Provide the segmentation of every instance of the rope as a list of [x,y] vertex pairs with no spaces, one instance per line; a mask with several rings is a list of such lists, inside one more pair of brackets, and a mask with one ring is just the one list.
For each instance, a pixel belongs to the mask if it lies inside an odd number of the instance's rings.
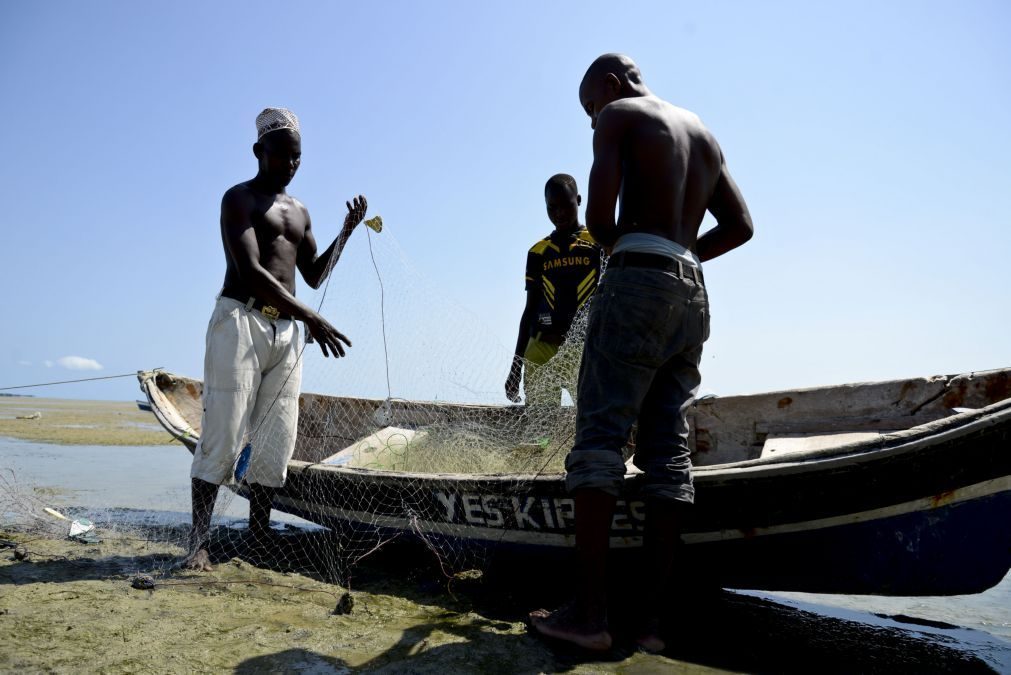
[[388,400],[392,398],[392,392],[390,383],[388,350],[385,326],[384,287],[380,272],[374,256],[371,240],[371,228],[367,228],[368,241],[370,256],[376,273],[380,288],[380,297],[381,323],[383,340],[385,363],[385,369],[388,393]]
[[6,387],[0,388],[0,391],[5,391],[19,389],[74,383],[113,379],[128,377],[137,377],[136,372],[126,374],[87,378],[61,381]]

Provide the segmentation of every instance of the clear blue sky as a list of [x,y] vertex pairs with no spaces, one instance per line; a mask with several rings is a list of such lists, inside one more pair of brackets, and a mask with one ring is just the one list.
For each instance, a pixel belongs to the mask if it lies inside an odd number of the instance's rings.
[[[303,121],[304,162],[289,190],[307,205],[322,244],[336,234],[347,197],[362,191],[390,229],[374,240],[389,299],[401,296],[418,316],[395,315],[387,328],[405,344],[413,333],[438,336],[445,325],[423,325],[426,303],[457,320],[429,356],[442,373],[470,367],[461,350],[480,349],[483,372],[467,374],[484,393],[504,380],[523,300],[522,270],[527,247],[550,231],[542,200],[542,184],[553,172],[571,172],[584,190],[591,159],[591,130],[575,94],[585,67],[601,52],[622,50],[636,59],[654,93],[698,113],[720,141],[757,224],[753,242],[706,266],[714,324],[703,362],[704,388],[721,394],[1011,366],[1011,208],[1011,10],[1006,2],[693,2],[511,2],[238,3],[34,2],[11,0],[0,4],[1,184],[5,186],[0,272],[5,293],[0,322],[0,386],[124,373],[157,366],[200,377],[206,323],[224,272],[217,212],[222,191],[255,173],[253,119],[267,105],[290,106]],[[377,378],[374,334],[357,325],[379,299],[363,230],[350,244],[325,306],[336,324],[360,342],[326,387],[341,391],[340,373]],[[136,384],[128,380],[28,390],[35,395],[128,400],[137,397]],[[424,294],[408,279],[425,279]]]

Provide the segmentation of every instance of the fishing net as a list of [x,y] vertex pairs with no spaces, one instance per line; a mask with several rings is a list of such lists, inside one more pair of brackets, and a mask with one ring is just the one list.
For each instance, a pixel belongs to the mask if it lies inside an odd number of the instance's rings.
[[[218,492],[209,547],[212,562],[257,551],[256,561],[349,586],[356,564],[392,544],[408,544],[449,576],[466,569],[483,568],[509,547],[509,534],[519,528],[534,533],[573,521],[572,501],[564,496],[547,499],[534,494],[533,486],[544,481],[561,481],[565,456],[574,439],[574,396],[589,305],[584,303],[557,354],[541,370],[537,385],[550,393],[537,396],[538,405],[509,404],[503,388],[513,357],[512,350],[410,263],[390,226],[379,232],[363,227],[356,232],[324,286],[316,292],[302,290],[302,298],[354,341],[345,359],[324,358],[318,346],[300,337],[302,379],[296,449],[286,485],[274,498],[270,533],[257,537],[245,526],[247,487],[242,475],[250,453],[269,452],[286,442],[278,428],[251,419],[232,483]],[[103,535],[140,538],[165,554],[145,561],[151,574],[166,576],[187,547],[188,522],[139,522],[114,509],[99,513],[92,509],[85,514]],[[200,432],[200,381],[173,384],[162,375],[189,430],[188,443]],[[12,489],[4,520],[12,522],[11,514],[37,513],[42,503]],[[68,523],[44,516],[21,520],[21,525],[64,534]],[[67,505],[67,522],[77,513]],[[188,516],[188,503],[177,509]],[[188,474],[177,478],[188,486]]]
[[[552,404],[509,405],[504,396],[504,384],[513,352],[413,266],[389,228],[380,234],[363,228],[334,269],[326,286],[307,301],[354,341],[346,359],[325,359],[316,344],[306,344],[302,353],[302,397],[295,460],[309,462],[309,466],[293,472],[287,492],[276,505],[326,525],[332,538],[323,562],[340,580],[349,577],[355,562],[392,540],[409,539],[421,544],[446,572],[486,564],[520,509],[529,521],[528,486],[538,478],[561,476],[574,432],[574,396],[589,304],[584,305],[555,357],[543,366],[537,386],[555,393]],[[248,441],[253,452],[282,443],[284,439],[253,422]],[[452,476],[462,477],[464,487],[453,483]],[[560,507],[571,514],[571,503]],[[478,476],[495,477],[483,483]]]

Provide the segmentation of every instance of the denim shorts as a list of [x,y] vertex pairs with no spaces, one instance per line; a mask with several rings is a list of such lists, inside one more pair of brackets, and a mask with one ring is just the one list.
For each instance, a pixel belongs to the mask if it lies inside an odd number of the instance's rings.
[[694,496],[688,442],[687,410],[694,400],[701,380],[699,368],[703,344],[709,335],[710,323],[707,292],[703,286],[661,270],[633,267],[607,269],[592,304],[578,383],[576,435],[574,446],[566,460],[566,484],[569,491],[592,487],[617,496],[621,492],[626,472],[622,453],[634,423],[638,423],[633,464],[645,473],[642,496],[646,498],[694,502]]

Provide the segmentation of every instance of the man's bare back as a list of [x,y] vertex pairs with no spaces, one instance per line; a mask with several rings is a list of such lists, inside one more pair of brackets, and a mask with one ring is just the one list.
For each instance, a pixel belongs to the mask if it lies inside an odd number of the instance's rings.
[[[579,87],[580,101],[590,118],[594,134],[594,163],[591,170],[586,217],[589,229],[596,240],[609,248],[622,234],[638,232],[662,236],[696,252],[703,262],[738,246],[750,237],[751,223],[745,202],[727,169],[717,141],[694,113],[673,105],[653,95],[642,82],[633,63],[623,64],[616,54],[613,64],[594,64]],[[717,218],[718,226],[699,239],[698,230],[708,209]],[[593,68],[627,69],[622,78]],[[616,222],[613,214],[620,194],[620,211]]]

